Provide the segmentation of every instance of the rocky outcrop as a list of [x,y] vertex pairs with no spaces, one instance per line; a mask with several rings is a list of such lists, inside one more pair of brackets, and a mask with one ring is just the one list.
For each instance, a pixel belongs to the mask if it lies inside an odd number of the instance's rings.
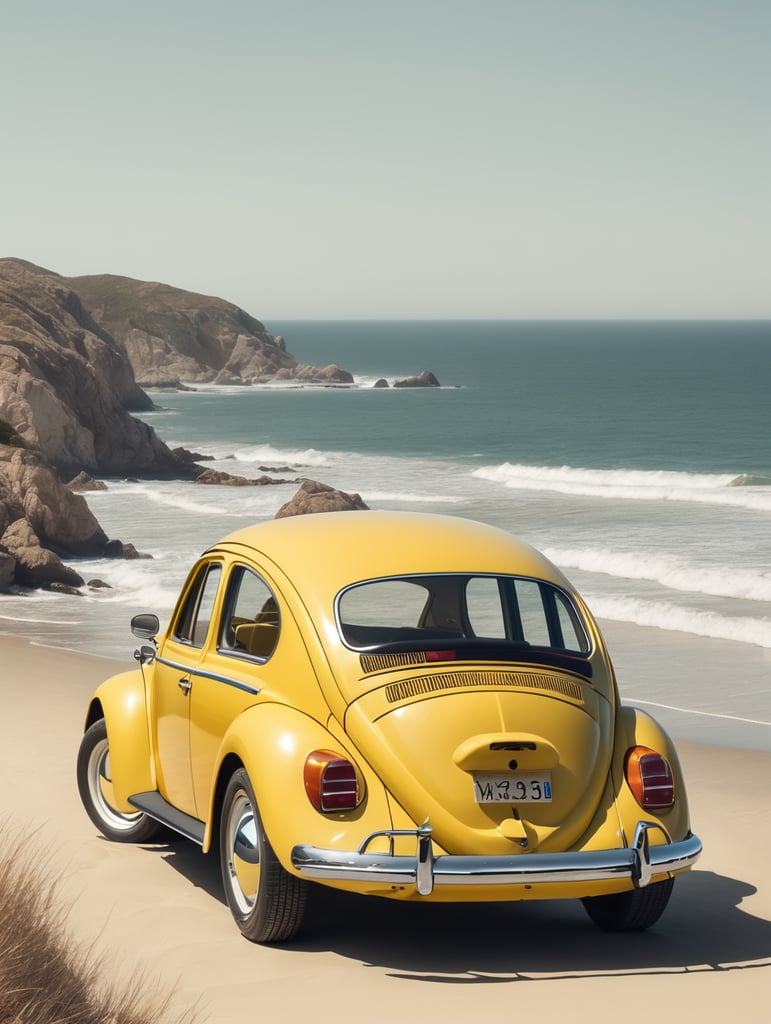
[[222,299],[190,292],[163,284],[110,275],[72,277],[68,283],[81,298],[95,319],[125,349],[138,382],[145,386],[177,386],[179,382],[231,384],[249,384],[280,380],[293,380],[318,383],[353,383],[353,375],[335,366],[319,368],[302,364],[287,351],[283,337],[273,337],[262,323],[238,307]]
[[120,558],[124,560],[139,560],[152,559],[152,555],[138,551],[134,545],[130,543],[123,543],[119,541],[110,541],[106,547],[104,553],[106,557]]
[[394,381],[394,386],[396,388],[437,387],[441,386],[438,380],[432,372],[425,370],[418,375]]
[[42,542],[54,549],[77,555],[100,555],[108,540],[83,497],[70,491],[61,481],[55,471],[42,460],[36,453],[0,446],[0,528],[4,529],[16,520],[25,519]]
[[9,589],[13,586],[38,587],[58,583],[78,587],[84,582],[77,573],[62,562],[65,556],[122,557],[127,554],[121,541],[108,539],[82,496],[75,493],[62,483],[57,474],[38,454],[0,444],[0,555],[0,591]]
[[350,494],[319,482],[311,480],[305,480],[293,497],[277,511],[275,518],[334,511],[367,510],[367,506],[358,493]]
[[68,482],[67,487],[73,491],[83,493],[81,492],[103,491],[107,490],[107,486],[102,480],[96,480],[84,471]]
[[192,481],[197,484],[210,485],[239,486],[261,486],[287,483],[291,481],[275,478],[265,475],[251,479],[208,468],[201,473]]
[[303,383],[334,385],[346,385],[354,382],[353,374],[341,369],[335,363],[322,368],[299,364],[296,369],[290,371],[283,369],[276,374],[275,380],[291,380]]
[[28,521],[24,519],[18,519],[7,528],[0,539],[0,543],[14,560],[14,584],[26,587],[36,588],[59,584],[77,588],[84,582],[77,572],[65,565],[56,553],[44,547]]
[[103,475],[135,475],[185,478],[192,475],[190,467],[173,455],[149,426],[129,415],[130,411],[152,409],[152,402],[137,384],[127,354],[103,328],[96,323],[64,277],[20,260],[0,259],[0,418],[14,430],[25,446],[38,451],[67,478],[82,470]]

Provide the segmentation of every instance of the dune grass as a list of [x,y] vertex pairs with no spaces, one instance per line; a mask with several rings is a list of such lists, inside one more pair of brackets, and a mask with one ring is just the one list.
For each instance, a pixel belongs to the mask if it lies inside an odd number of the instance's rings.
[[195,1015],[174,1013],[170,1009],[171,992],[165,996],[148,987],[139,974],[122,986],[110,980],[103,960],[74,942],[66,927],[66,909],[57,903],[53,878],[36,866],[40,861],[27,838],[4,839],[0,847],[0,1024],[193,1024]]

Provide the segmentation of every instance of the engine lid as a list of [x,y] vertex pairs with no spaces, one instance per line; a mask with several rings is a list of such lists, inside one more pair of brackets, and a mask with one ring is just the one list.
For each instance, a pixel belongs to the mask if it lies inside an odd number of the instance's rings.
[[584,833],[594,815],[605,786],[612,753],[613,706],[586,681],[559,673],[516,669],[512,671],[463,666],[462,670],[401,676],[354,701],[346,716],[347,732],[397,800],[417,824],[429,818],[437,841],[447,852],[459,854],[493,854],[566,849]]

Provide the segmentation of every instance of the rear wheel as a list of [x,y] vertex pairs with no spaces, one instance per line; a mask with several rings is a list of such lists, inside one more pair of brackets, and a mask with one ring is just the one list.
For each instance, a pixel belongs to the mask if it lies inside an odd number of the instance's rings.
[[116,809],[110,765],[110,753],[105,720],[100,719],[91,725],[84,735],[79,749],[77,763],[77,779],[79,792],[86,811],[94,824],[105,836],[114,841],[130,843],[148,842],[162,834],[163,826],[143,813],[126,813]]
[[644,888],[611,895],[584,898],[582,902],[587,913],[593,922],[603,930],[613,932],[640,931],[649,927],[656,922],[665,910],[670,898],[674,884],[674,878],[669,878],[663,881],[649,885]]
[[307,884],[284,869],[278,860],[265,834],[250,780],[244,769],[239,769],[232,776],[225,791],[220,824],[220,853],[223,884],[227,901],[234,918],[244,936],[254,942],[266,943],[286,941],[294,936],[301,925],[307,897]]

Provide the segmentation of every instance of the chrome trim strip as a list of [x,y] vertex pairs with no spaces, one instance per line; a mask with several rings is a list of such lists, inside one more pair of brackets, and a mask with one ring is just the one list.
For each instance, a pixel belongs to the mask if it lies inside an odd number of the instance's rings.
[[256,695],[260,693],[260,688],[254,687],[234,679],[211,672],[196,668],[169,660],[159,656],[155,659],[157,663],[161,664],[167,667],[184,672],[194,677],[206,678],[239,689],[252,695]]
[[[356,852],[326,850],[308,845],[296,845],[291,852],[292,865],[303,877],[415,886],[420,895],[430,895],[435,885],[498,885],[589,882],[627,878],[639,889],[647,885],[654,873],[679,871],[692,866],[702,851],[702,844],[698,837],[690,835],[682,841],[651,846],[648,841],[648,831],[661,828],[653,822],[638,822],[632,846],[609,850],[505,856],[434,856],[431,838],[431,826],[426,823],[416,830],[382,831],[369,835]],[[376,837],[415,836],[418,851],[415,857],[387,853],[369,854],[365,850]]]

